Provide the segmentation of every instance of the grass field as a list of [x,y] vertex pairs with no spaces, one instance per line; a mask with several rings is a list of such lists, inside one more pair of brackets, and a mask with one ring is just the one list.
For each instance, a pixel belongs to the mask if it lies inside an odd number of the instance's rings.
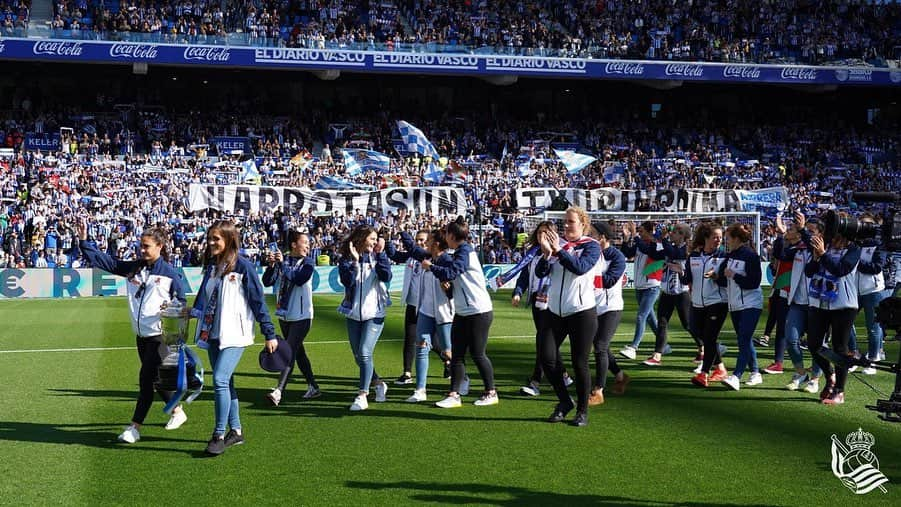
[[[703,391],[690,385],[693,350],[686,332],[672,331],[675,352],[654,370],[628,360],[621,363],[633,380],[625,396],[607,398],[607,404],[592,408],[587,428],[545,424],[555,400],[549,387],[537,399],[521,397],[517,390],[534,365],[533,325],[528,310],[512,308],[504,292],[495,296],[495,317],[489,348],[501,398],[499,406],[443,410],[432,407],[447,387],[434,360],[428,405],[403,404],[413,388],[391,386],[388,403],[371,405],[365,413],[348,412],[358,376],[335,297],[319,297],[308,349],[325,396],[309,402],[298,401],[306,385],[292,383],[279,408],[270,407],[264,397],[276,380],[255,363],[259,345],[247,349],[236,376],[247,443],[213,460],[202,453],[214,423],[211,389],[187,408],[189,420],[179,431],[167,432],[161,402],[154,403],[138,444],[116,444],[115,439],[133,411],[138,367],[124,299],[0,300],[3,327],[0,343],[0,505],[159,505],[172,503],[206,505],[405,505],[417,503],[503,505],[719,506],[780,505],[901,505],[901,424],[885,423],[863,407],[881,396],[851,376],[845,406],[823,407],[812,394],[785,391],[790,375],[766,375],[764,385],[732,392],[719,385]],[[860,427],[874,435],[881,470],[890,480],[885,494],[853,495],[830,471],[830,435],[843,438]],[[379,373],[392,379],[401,372],[402,309],[395,305],[374,356]],[[632,337],[635,304],[629,292],[625,317],[613,345],[616,351]],[[866,379],[885,394],[892,390],[893,377],[883,373]],[[734,334],[728,323],[723,337],[730,350],[725,363],[731,369],[735,360]],[[638,357],[643,360],[653,347],[649,331]],[[761,368],[772,360],[772,347],[759,351]],[[887,343],[888,359],[898,357],[898,342]],[[469,367],[475,394],[481,389],[474,366]]]

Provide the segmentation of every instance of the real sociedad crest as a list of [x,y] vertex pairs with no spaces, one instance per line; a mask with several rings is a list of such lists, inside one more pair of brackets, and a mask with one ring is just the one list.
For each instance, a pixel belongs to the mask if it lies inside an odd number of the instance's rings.
[[875,443],[875,436],[859,428],[856,432],[848,433],[844,445],[834,433],[832,437],[832,446],[831,450],[832,458],[831,464],[833,473],[849,489],[856,494],[865,494],[877,488],[886,493],[886,488],[882,485],[889,481],[880,471],[878,459],[871,450]]

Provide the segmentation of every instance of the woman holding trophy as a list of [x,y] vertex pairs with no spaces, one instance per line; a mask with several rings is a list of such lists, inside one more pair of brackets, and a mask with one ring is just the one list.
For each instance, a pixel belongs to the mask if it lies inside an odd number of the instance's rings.
[[[88,241],[86,221],[80,219],[76,226],[80,249],[93,267],[126,278],[131,324],[136,336],[136,346],[141,365],[139,376],[139,394],[130,424],[118,437],[119,442],[134,443],[140,439],[140,430],[152,404],[159,367],[170,350],[162,339],[161,309],[173,301],[186,302],[183,282],[179,272],[167,262],[168,235],[163,229],[157,228],[144,229],[140,239],[140,259],[132,261],[118,260],[99,250],[94,242]],[[170,431],[179,428],[188,418],[180,405],[175,407],[165,428]],[[156,389],[164,401],[169,402],[173,392]]]

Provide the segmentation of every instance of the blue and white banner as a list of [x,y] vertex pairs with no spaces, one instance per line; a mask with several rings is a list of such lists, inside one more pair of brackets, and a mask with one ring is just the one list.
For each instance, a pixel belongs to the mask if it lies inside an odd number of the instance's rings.
[[61,137],[59,133],[38,133],[31,132],[26,133],[24,142],[26,150],[39,150],[44,152],[53,151],[59,151],[61,146]]
[[429,140],[421,130],[410,124],[404,121],[398,121],[397,125],[402,141],[402,151],[419,154],[425,157],[430,157],[434,160],[440,158],[437,151]]
[[555,154],[566,167],[569,174],[574,174],[579,172],[593,162],[597,160],[597,158],[592,156],[564,150],[554,150]]
[[345,168],[348,174],[352,176],[358,175],[364,171],[368,170],[372,170],[380,172],[388,172],[390,169],[390,158],[386,155],[377,151],[358,149],[341,149]]
[[224,155],[237,151],[240,151],[245,154],[249,154],[253,153],[253,147],[250,138],[246,137],[224,136],[218,136],[210,139],[209,144],[216,149],[219,154]]
[[860,85],[901,86],[901,69],[862,67],[835,67],[757,64],[737,64],[564,58],[515,56],[441,54],[316,49],[231,47],[123,42],[9,38],[0,40],[0,59],[13,60],[97,63],[127,63],[138,62],[172,65],[320,70],[327,69],[367,72],[460,75],[499,75],[590,78],[601,79],[648,80],[836,85]]
[[738,196],[742,207],[742,211],[759,211],[763,212],[770,210],[784,211],[790,201],[788,190],[784,187],[772,187],[768,188],[755,190],[737,190]]

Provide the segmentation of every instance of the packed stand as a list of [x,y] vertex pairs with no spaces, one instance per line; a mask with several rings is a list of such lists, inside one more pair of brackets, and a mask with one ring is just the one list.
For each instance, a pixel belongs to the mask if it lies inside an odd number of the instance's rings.
[[16,31],[24,29],[28,26],[31,4],[31,0],[0,0],[0,33],[7,36],[16,35]]
[[[3,264],[9,266],[79,265],[71,255],[71,217],[82,213],[92,217],[91,234],[118,256],[134,255],[134,243],[143,227],[165,222],[173,230],[175,263],[196,266],[205,228],[220,214],[216,212],[189,213],[186,208],[188,183],[236,183],[242,159],[224,155],[217,166],[208,157],[217,155],[207,142],[216,135],[246,136],[252,139],[262,184],[314,188],[326,176],[373,188],[443,184],[463,186],[471,210],[479,209],[480,219],[494,231],[483,238],[486,258],[498,262],[515,261],[522,253],[511,246],[523,226],[523,214],[515,200],[516,187],[594,188],[602,186],[643,190],[670,187],[751,189],[785,185],[795,207],[813,212],[833,205],[847,209],[851,191],[901,191],[898,132],[890,129],[859,132],[800,126],[757,125],[753,127],[709,129],[665,126],[639,122],[568,122],[552,126],[557,132],[573,132],[584,150],[600,159],[577,174],[570,174],[549,149],[555,139],[538,137],[551,126],[522,121],[497,123],[478,117],[465,129],[453,119],[406,118],[427,133],[441,155],[450,159],[439,179],[427,178],[428,165],[418,157],[397,158],[392,141],[397,135],[392,114],[339,123],[314,111],[302,123],[286,117],[240,116],[196,112],[173,116],[157,109],[133,113],[126,123],[118,113],[63,117],[44,113],[5,119],[1,124],[3,146],[20,150],[0,157],[0,191],[2,200]],[[272,241],[282,241],[288,228],[299,227],[313,231],[314,251],[335,260],[335,242],[356,223],[368,223],[396,231],[429,226],[446,217],[373,216],[362,212],[352,217],[283,216],[273,215],[244,217],[246,248],[254,256]],[[394,155],[389,173],[367,172],[351,177],[342,165],[341,146],[362,146]],[[61,151],[54,153],[21,150],[26,132],[59,132],[60,127],[73,127],[73,132],[64,131]],[[773,230],[762,231],[764,254],[771,247]],[[623,169],[612,177],[605,169],[612,163]],[[650,204],[643,204],[642,211],[656,211]]]

